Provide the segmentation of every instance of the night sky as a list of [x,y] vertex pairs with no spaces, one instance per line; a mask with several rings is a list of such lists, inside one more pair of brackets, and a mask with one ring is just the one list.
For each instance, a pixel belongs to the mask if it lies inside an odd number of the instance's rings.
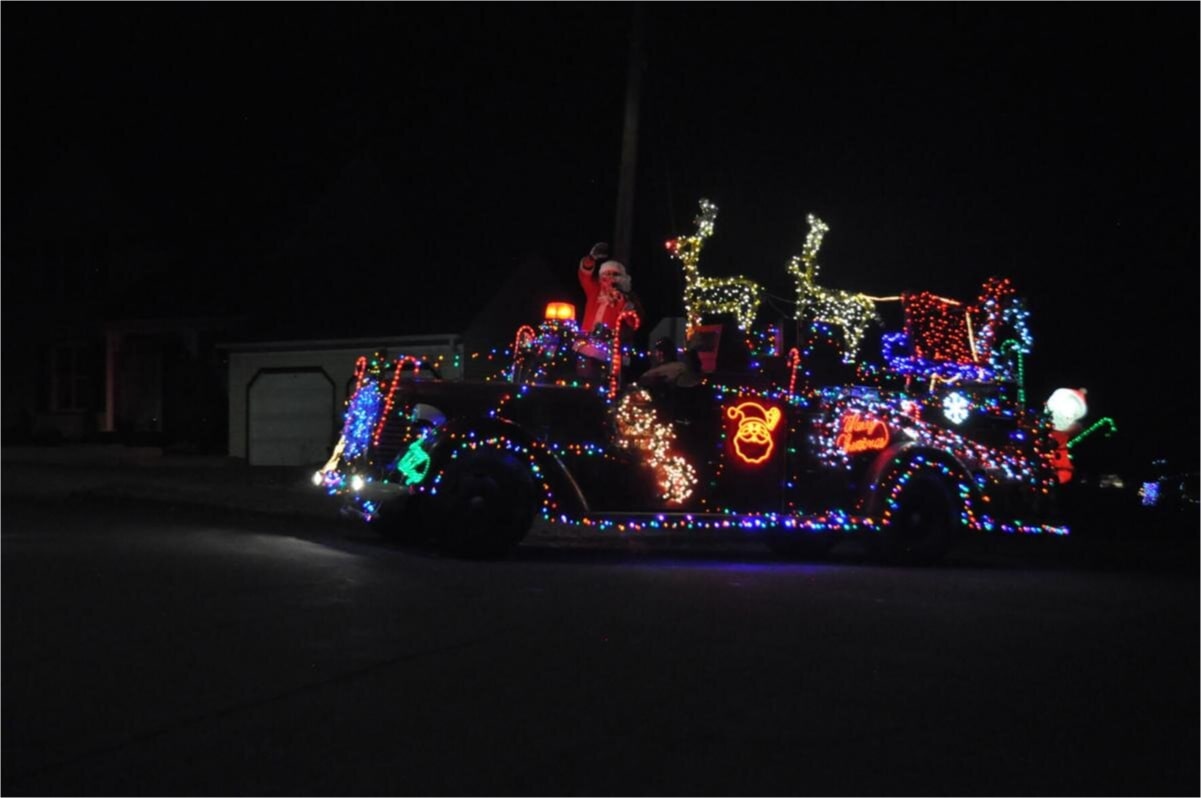
[[[125,274],[126,312],[196,313],[245,313],[301,336],[457,332],[520,263],[544,262],[576,301],[575,263],[593,242],[613,235],[631,4],[6,4],[3,9],[4,312],[24,300],[11,272],[36,265],[39,240],[71,230],[103,231],[100,257]],[[877,294],[926,289],[967,300],[990,275],[1010,276],[1031,307],[1036,349],[1027,362],[1031,392],[1041,398],[1060,385],[1088,387],[1091,419],[1113,415],[1129,458],[1165,455],[1196,465],[1199,409],[1198,4],[670,4],[645,6],[646,39],[631,273],[651,319],[681,313],[679,268],[663,251],[663,239],[689,232],[700,196],[722,209],[701,265],[709,275],[745,273],[785,298],[792,293],[784,266],[805,240],[805,213],[816,212],[831,226],[821,251],[823,285]]]

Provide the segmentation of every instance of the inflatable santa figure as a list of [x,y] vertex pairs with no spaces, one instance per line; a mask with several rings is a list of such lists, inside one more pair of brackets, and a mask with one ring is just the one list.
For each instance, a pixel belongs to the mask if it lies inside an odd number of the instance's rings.
[[1051,414],[1052,428],[1052,435],[1058,446],[1052,457],[1052,461],[1060,484],[1065,484],[1072,479],[1074,469],[1067,443],[1081,430],[1080,420],[1087,415],[1086,389],[1061,388],[1054,391],[1045,404],[1046,410]]

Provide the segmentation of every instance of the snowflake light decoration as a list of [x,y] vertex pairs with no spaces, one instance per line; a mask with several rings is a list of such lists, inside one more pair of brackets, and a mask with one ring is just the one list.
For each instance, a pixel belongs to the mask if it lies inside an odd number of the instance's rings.
[[951,392],[945,396],[942,403],[943,413],[945,418],[952,423],[956,425],[962,424],[969,416],[971,406],[969,400],[962,394],[958,392]]

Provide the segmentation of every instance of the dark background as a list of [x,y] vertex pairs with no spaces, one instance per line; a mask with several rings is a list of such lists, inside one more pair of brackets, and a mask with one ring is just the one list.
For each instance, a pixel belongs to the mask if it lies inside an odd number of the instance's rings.
[[[5,4],[3,11],[3,158],[4,314],[12,317],[31,285],[20,272],[37,261],[38,242],[67,230],[95,254],[98,285],[119,285],[113,313],[245,313],[302,337],[451,332],[464,328],[503,279],[524,263],[544,262],[576,302],[575,263],[593,242],[613,235],[632,4],[186,4]],[[789,298],[786,259],[801,250],[809,211],[831,225],[821,251],[822,284],[880,295],[919,289],[970,300],[988,275],[1010,276],[1029,301],[1036,344],[1027,364],[1032,402],[1059,386],[1088,387],[1091,417],[1114,416],[1121,434],[1107,445],[1130,463],[1164,455],[1195,465],[1198,449],[1198,6],[1194,4],[663,4],[644,7],[646,44],[631,273],[651,319],[680,314],[681,279],[661,242],[690,230],[697,199],[707,195],[722,209],[701,266],[709,274],[746,273]]]

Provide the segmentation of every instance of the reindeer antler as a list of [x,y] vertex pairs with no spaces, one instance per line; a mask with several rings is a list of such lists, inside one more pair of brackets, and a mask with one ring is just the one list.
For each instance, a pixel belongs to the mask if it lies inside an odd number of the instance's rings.
[[718,212],[717,206],[711,201],[706,198],[701,198],[698,203],[702,212],[693,220],[698,229],[697,235],[704,239],[712,235],[714,223]]
[[806,216],[809,228],[800,256],[792,256],[787,265],[787,272],[797,280],[811,284],[815,278],[818,270],[817,255],[825,234],[829,229],[828,225],[814,214],[810,213]]
[[667,249],[682,262],[686,269],[694,269],[699,261],[699,253],[705,239],[709,238],[713,233],[715,220],[718,212],[717,206],[708,199],[703,198],[699,201],[700,213],[693,221],[696,226],[696,232],[691,235],[671,239],[666,242]]
[[817,268],[817,255],[825,234],[829,229],[828,225],[814,214],[810,213],[806,216],[809,228],[803,248],[801,258],[805,267],[806,274],[811,280],[816,276]]

